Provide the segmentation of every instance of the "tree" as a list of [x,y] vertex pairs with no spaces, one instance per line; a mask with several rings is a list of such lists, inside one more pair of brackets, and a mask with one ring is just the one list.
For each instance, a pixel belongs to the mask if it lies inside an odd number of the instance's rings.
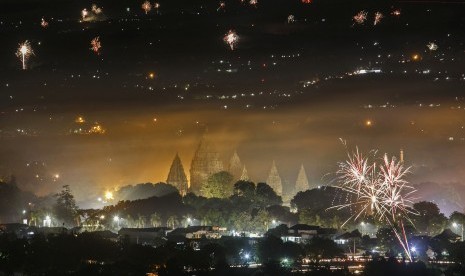
[[150,223],[152,226],[153,227],[159,227],[161,224],[161,217],[158,213],[154,212],[156,213],[151,214],[150,219]]
[[419,214],[415,216],[411,216],[415,226],[421,234],[436,235],[443,231],[447,223],[447,219],[440,211],[439,207],[433,202],[422,201],[417,203],[413,204],[413,209]]
[[257,230],[261,232],[265,232],[268,231],[269,225],[271,221],[271,218],[268,211],[265,209],[260,209],[254,217],[253,220],[255,223],[255,230]]
[[315,237],[308,242],[307,246],[306,244],[305,250],[308,256],[318,262],[321,259],[330,259],[339,256],[343,256],[343,250],[339,247],[337,245],[334,241],[327,239]]
[[456,223],[461,225],[465,225],[465,214],[464,214],[460,212],[455,211],[450,215],[449,219],[451,223]]
[[139,214],[138,216],[137,223],[137,228],[143,228],[145,227],[146,217],[142,215]]
[[224,198],[229,197],[232,193],[232,189],[231,184],[233,180],[233,176],[228,172],[222,171],[212,175],[207,179],[206,183],[202,184],[201,191],[202,196],[209,198]]
[[253,182],[247,181],[239,181],[234,184],[234,195],[242,197],[251,198],[253,198],[255,195],[255,185]]
[[255,201],[257,205],[261,207],[265,207],[275,205],[281,205],[282,203],[282,198],[276,194],[276,193],[268,184],[264,183],[258,183],[256,187],[255,197]]
[[172,228],[174,229],[179,223],[177,216],[173,215],[169,217],[167,221],[167,226]]
[[62,223],[66,225],[70,225],[72,226],[77,225],[75,221],[77,214],[77,206],[75,201],[74,196],[71,192],[69,185],[64,185],[62,191],[55,195],[56,199],[56,203],[54,207],[55,215],[57,220]]

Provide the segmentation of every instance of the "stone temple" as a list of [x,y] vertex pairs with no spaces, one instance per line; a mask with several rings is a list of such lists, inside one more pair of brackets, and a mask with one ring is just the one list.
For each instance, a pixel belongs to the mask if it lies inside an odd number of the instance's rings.
[[178,154],[176,154],[171,166],[170,169],[166,182],[168,184],[175,186],[179,191],[182,196],[186,196],[188,188],[188,183],[184,168]]
[[204,184],[210,175],[223,171],[223,163],[219,158],[219,154],[205,137],[203,137],[195,153],[191,163],[190,174],[190,186],[189,191],[194,193],[199,194],[202,184]]
[[294,192],[296,193],[308,190],[310,188],[307,175],[305,170],[303,164],[302,164],[299,172],[297,178]]
[[271,170],[266,183],[275,191],[277,195],[282,196],[283,189],[281,177],[280,177],[276,166],[275,161],[273,161]]
[[229,165],[228,171],[233,177],[233,181],[234,183],[238,181],[241,178],[244,167],[236,151],[235,151],[233,155],[230,160]]

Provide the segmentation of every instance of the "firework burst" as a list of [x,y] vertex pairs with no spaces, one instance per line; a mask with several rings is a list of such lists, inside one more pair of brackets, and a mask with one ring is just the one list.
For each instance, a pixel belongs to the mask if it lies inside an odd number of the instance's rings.
[[42,16],[41,22],[41,26],[44,28],[47,28],[49,24]]
[[390,13],[394,16],[400,16],[401,15],[401,11],[398,9],[395,10],[391,12],[393,13]]
[[376,12],[375,15],[374,24],[375,26],[380,23],[384,16],[383,15],[381,12]]
[[91,9],[94,14],[99,15],[102,13],[102,8],[99,7],[95,4],[93,4]]
[[355,15],[354,14],[353,19],[354,23],[359,24],[364,24],[365,20],[366,21],[368,13],[365,11],[363,10],[361,11]]
[[151,11],[152,7],[151,3],[149,1],[145,1],[142,5],[142,9],[146,12],[144,13],[147,14]]
[[304,4],[311,4],[313,0],[302,0],[300,1]]
[[431,42],[427,44],[427,48],[431,51],[436,51],[438,49],[438,45],[436,43],[432,42]]
[[155,2],[153,6],[155,9],[157,14],[159,14],[159,12],[160,4],[157,2]]
[[81,11],[81,16],[82,20],[85,20],[86,18],[89,14],[88,10],[85,8]]
[[351,208],[357,211],[343,223],[345,224],[351,220],[355,221],[361,217],[370,216],[390,226],[400,244],[404,250],[406,256],[411,260],[411,254],[404,226],[405,222],[412,223],[408,215],[416,214],[411,207],[413,203],[414,199],[413,195],[416,190],[405,181],[405,176],[410,173],[410,167],[404,167],[403,162],[397,161],[395,157],[389,158],[386,154],[382,159],[376,158],[376,151],[372,151],[368,156],[365,156],[357,150],[348,156],[347,161],[339,163],[339,169],[337,172],[338,188],[352,195],[353,200],[345,204],[337,205],[330,208],[340,209]]
[[18,51],[17,49],[16,56],[21,60],[22,64],[22,69],[25,70],[26,70],[26,64],[29,57],[34,54],[34,53],[29,42],[29,41],[26,40],[24,43],[19,44]]
[[235,31],[231,30],[224,36],[223,40],[230,46],[231,50],[234,50],[234,48],[237,43],[239,39],[239,37],[236,33]]
[[258,0],[250,0],[249,3],[251,6],[257,6],[258,2]]
[[100,50],[102,46],[101,45],[100,38],[98,37],[94,37],[96,38],[92,39],[90,45],[91,43],[91,47],[90,49],[95,53],[98,55],[100,55]]
[[295,21],[295,16],[291,14],[291,15],[288,16],[287,20],[288,24],[294,23]]

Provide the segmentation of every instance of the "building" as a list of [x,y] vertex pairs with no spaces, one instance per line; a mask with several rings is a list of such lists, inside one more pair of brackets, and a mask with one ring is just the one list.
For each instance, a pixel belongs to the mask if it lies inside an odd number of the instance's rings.
[[288,233],[280,238],[285,242],[289,241],[297,243],[304,243],[313,238],[316,237],[332,239],[336,236],[337,230],[332,228],[323,228],[319,226],[310,225],[302,224],[296,224],[288,229]]
[[155,227],[151,228],[121,228],[118,232],[119,238],[133,244],[152,245],[156,245],[157,239],[165,238],[167,234],[171,229],[166,227]]
[[167,178],[166,183],[172,185],[177,188],[182,196],[186,196],[188,188],[188,183],[184,168],[177,152],[174,158]]

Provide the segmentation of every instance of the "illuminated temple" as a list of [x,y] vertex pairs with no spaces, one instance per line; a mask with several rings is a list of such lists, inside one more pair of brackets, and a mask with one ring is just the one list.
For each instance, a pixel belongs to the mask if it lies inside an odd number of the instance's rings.
[[188,183],[184,168],[178,154],[176,154],[171,166],[170,169],[167,179],[166,183],[175,186],[179,191],[182,196],[186,195],[187,193],[188,187]]
[[230,160],[229,165],[228,171],[233,177],[233,181],[234,183],[241,179],[241,178],[243,171],[245,168],[241,162],[241,161],[236,151],[234,151],[234,153]]
[[276,194],[281,196],[283,191],[282,181],[280,176],[279,175],[275,162],[274,160],[268,177],[266,182],[276,193]]
[[198,194],[200,191],[202,184],[205,183],[209,176],[213,174],[217,173],[223,170],[223,164],[219,157],[219,153],[215,151],[214,147],[211,144],[205,137],[203,137],[195,153],[191,163],[190,174],[190,184],[189,191]]
[[310,189],[310,188],[307,175],[305,170],[303,164],[302,164],[298,174],[295,187],[295,191],[294,192],[296,193]]

